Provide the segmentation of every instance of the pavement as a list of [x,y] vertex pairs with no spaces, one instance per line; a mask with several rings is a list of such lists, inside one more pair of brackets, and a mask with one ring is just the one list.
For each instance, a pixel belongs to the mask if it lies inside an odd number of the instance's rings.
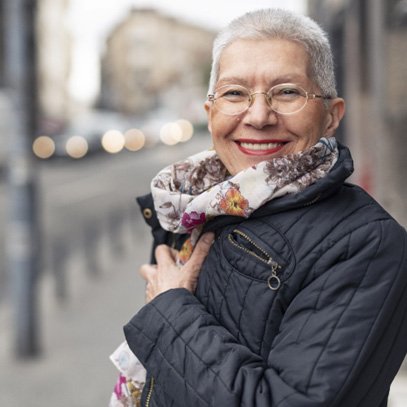
[[[89,273],[85,253],[78,251],[71,256],[66,265],[67,296],[65,300],[58,299],[55,293],[55,279],[51,273],[44,273],[40,282],[40,320],[42,352],[38,357],[30,360],[19,360],[14,357],[12,334],[12,315],[10,307],[5,302],[0,309],[0,407],[96,407],[107,406],[118,373],[107,357],[123,340],[122,327],[142,305],[144,301],[144,284],[137,274],[138,265],[148,260],[150,239],[141,217],[135,220],[135,227],[123,228],[125,246],[116,253],[112,253],[107,235],[98,241],[99,261],[99,273]],[[407,407],[407,368],[399,374],[392,387],[389,407]]]
[[12,322],[13,317],[10,307],[3,303],[0,309],[0,407],[92,407],[107,406],[109,398],[117,377],[117,372],[108,357],[123,340],[122,327],[144,303],[144,284],[137,274],[138,266],[143,262],[148,261],[149,241],[147,229],[141,224],[142,220],[138,219],[139,234],[127,229],[127,247],[121,248],[121,253],[112,255],[108,237],[99,240],[99,265],[97,273],[87,272],[88,262],[84,254],[79,251],[71,256],[66,265],[67,298],[61,301],[56,295],[54,275],[47,272],[42,276],[39,287],[40,296],[39,307],[41,353],[38,357],[28,360],[19,360],[14,357]]

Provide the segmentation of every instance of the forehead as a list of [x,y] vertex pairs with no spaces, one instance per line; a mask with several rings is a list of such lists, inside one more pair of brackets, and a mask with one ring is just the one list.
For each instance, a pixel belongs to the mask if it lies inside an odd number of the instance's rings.
[[309,56],[303,45],[294,41],[282,39],[268,39],[262,40],[246,39],[241,39],[234,42],[224,49],[220,58],[218,84],[225,83],[229,83],[237,80],[249,84],[266,82],[267,84],[283,80],[287,82],[295,81],[306,82],[310,81]]

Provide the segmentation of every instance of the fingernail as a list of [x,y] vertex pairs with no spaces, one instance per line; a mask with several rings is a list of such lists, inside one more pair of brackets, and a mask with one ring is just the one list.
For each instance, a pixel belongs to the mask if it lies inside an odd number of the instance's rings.
[[209,232],[205,233],[202,237],[203,240],[204,238],[205,243],[209,243],[208,244],[213,242],[214,240],[214,233],[212,232]]

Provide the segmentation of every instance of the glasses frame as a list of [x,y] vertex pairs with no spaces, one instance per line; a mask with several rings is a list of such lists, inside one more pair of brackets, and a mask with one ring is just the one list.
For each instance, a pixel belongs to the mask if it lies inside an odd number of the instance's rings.
[[[299,85],[292,83],[281,83],[283,84],[278,84],[272,87],[266,92],[252,92],[244,86],[235,84],[224,85],[215,90],[215,93],[220,89],[228,86],[230,87],[237,86],[244,89],[248,92],[248,103],[247,107],[243,110],[239,112],[235,113],[226,113],[219,109],[219,111],[226,115],[233,116],[239,115],[245,113],[253,104],[255,99],[255,95],[261,94],[265,96],[267,103],[272,111],[280,115],[290,115],[295,114],[299,112],[304,109],[308,102],[308,100],[313,100],[318,99],[329,100],[333,98],[330,96],[326,96],[313,93],[307,91]],[[270,92],[275,88],[281,86],[293,86],[301,90],[305,93],[305,101],[304,105],[300,108],[292,112],[284,113],[275,110],[272,106],[272,98]],[[207,94],[208,101],[212,102],[216,107],[216,100],[221,98],[215,98],[215,94]]]

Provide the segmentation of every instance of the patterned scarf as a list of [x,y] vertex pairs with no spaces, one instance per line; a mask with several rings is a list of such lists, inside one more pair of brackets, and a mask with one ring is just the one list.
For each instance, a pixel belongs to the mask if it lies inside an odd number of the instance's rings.
[[206,150],[165,168],[152,180],[151,187],[154,203],[160,225],[166,230],[176,233],[188,233],[192,236],[186,241],[179,254],[179,261],[182,265],[189,257],[204,224],[216,216],[225,215],[239,216],[247,218],[257,209],[267,202],[278,197],[291,193],[298,193],[327,174],[337,161],[338,151],[336,138],[320,138],[317,144],[304,151],[274,158],[259,163],[241,171],[234,176],[230,176],[214,150]]

